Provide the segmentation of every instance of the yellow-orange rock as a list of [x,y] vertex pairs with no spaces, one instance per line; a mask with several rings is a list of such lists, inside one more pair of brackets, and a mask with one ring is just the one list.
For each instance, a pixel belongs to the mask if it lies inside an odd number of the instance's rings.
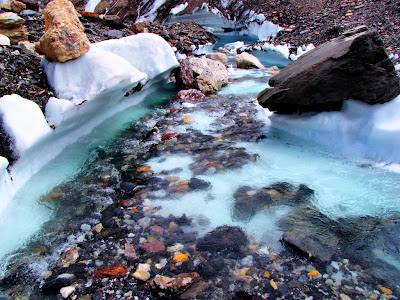
[[45,33],[41,38],[39,42],[36,46],[36,49],[39,53],[44,54],[47,60],[55,62],[64,62],[78,58],[88,51],[90,47],[90,43],[84,31],[84,27],[80,22],[76,11],[72,3],[68,0],[54,0],[47,5],[44,15],[45,19]]
[[118,276],[122,276],[125,275],[128,269],[125,266],[121,265],[117,265],[115,266],[110,266],[100,270],[95,273],[95,277],[100,278],[106,278],[104,277],[114,278]]
[[174,254],[173,260],[175,263],[180,262],[185,262],[189,260],[189,256],[191,256],[187,253],[179,253],[179,252]]

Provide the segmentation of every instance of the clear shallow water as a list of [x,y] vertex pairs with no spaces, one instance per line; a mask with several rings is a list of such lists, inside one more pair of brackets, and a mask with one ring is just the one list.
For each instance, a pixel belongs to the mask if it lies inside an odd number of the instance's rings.
[[0,246],[0,259],[7,253],[20,246],[46,222],[52,219],[53,215],[52,203],[40,202],[41,197],[47,194],[54,187],[74,178],[79,172],[84,172],[87,165],[97,157],[97,149],[108,145],[116,135],[150,112],[168,97],[174,95],[176,91],[173,85],[165,86],[156,85],[123,101],[120,105],[116,104],[121,113],[110,110],[103,111],[92,120],[93,124],[84,124],[82,129],[75,128],[74,120],[67,121],[64,127],[60,127],[60,132],[43,142],[40,146],[30,149],[18,162],[13,168],[14,185],[20,185],[16,193],[0,216]]

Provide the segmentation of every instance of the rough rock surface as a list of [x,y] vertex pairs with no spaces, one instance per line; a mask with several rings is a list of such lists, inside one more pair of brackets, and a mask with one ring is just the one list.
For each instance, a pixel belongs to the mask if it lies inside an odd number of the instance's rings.
[[215,53],[208,54],[206,57],[211,59],[214,60],[218,61],[226,65],[228,61],[228,57],[225,53],[219,52],[213,52]]
[[0,34],[7,36],[10,40],[11,44],[18,44],[19,41],[24,41],[28,39],[28,32],[23,24],[24,24],[25,20],[14,13],[10,12],[0,13]]
[[176,78],[178,86],[185,88],[193,88],[198,89],[205,94],[209,94],[217,92],[224,85],[228,84],[228,72],[225,66],[221,63],[217,61],[209,59],[205,57],[198,58],[194,57],[190,57],[181,61],[181,66],[180,70],[176,74]]
[[235,61],[238,68],[242,68],[246,69],[257,68],[262,69],[266,67],[260,62],[258,58],[253,55],[246,52],[244,52],[242,53],[237,55]]
[[67,0],[54,0],[48,4],[45,12],[46,32],[40,40],[37,48],[38,52],[44,54],[49,61],[64,62],[75,59],[81,56],[89,50],[90,44],[88,39],[84,32],[84,28],[80,22],[76,11],[72,3]]
[[400,83],[393,66],[385,51],[381,40],[376,32],[370,31],[364,26],[345,33],[340,37],[332,40],[303,55],[296,61],[291,63],[277,75],[270,79],[269,83],[273,88],[262,91],[257,98],[262,106],[279,113],[292,113],[310,111],[339,110],[344,100],[350,99],[361,100],[369,104],[385,103],[391,100],[400,93]]

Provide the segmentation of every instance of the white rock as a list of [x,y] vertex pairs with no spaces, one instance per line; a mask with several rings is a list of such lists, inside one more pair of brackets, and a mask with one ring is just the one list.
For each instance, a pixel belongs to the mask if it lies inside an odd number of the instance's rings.
[[51,130],[42,112],[37,104],[31,101],[21,97],[18,95],[14,94],[12,95],[7,95],[0,98],[0,115],[2,119],[2,125],[4,130],[11,139],[13,149],[19,156],[40,139],[49,134],[50,134]]
[[61,294],[63,298],[67,298],[74,292],[76,288],[73,286],[66,286],[68,287],[64,287],[60,289],[60,294]]
[[7,36],[0,34],[0,45],[5,45],[9,46],[10,44],[10,40]]

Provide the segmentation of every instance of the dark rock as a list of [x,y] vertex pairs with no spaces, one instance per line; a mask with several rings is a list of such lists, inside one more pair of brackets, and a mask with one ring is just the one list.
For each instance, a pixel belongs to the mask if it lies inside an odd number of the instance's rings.
[[192,190],[208,189],[211,185],[211,183],[207,181],[199,179],[194,177],[195,178],[191,178],[188,184],[189,188]]
[[115,29],[119,30],[127,27],[126,25],[122,23],[120,18],[118,16],[114,15],[106,15],[103,20],[104,24],[109,27]]
[[246,246],[250,243],[246,235],[239,227],[227,226],[221,226],[208,233],[202,238],[198,241],[197,245],[197,249],[201,251],[216,252],[220,252],[225,253],[234,252],[238,254],[242,252],[241,248]]
[[235,219],[248,221],[252,217],[264,206],[272,203],[271,198],[268,193],[259,190],[255,190],[249,186],[242,186],[233,195],[235,199],[232,212]]
[[258,96],[258,101],[262,106],[279,113],[296,113],[310,111],[322,111],[339,110],[344,100],[350,99],[361,100],[369,104],[385,103],[391,100],[400,93],[400,81],[396,74],[394,67],[386,53],[381,40],[377,32],[369,31],[364,25],[351,31],[345,32],[341,37],[334,39],[319,46],[315,49],[301,56],[298,60],[291,63],[278,74],[270,79],[269,83],[272,87],[261,92]]

